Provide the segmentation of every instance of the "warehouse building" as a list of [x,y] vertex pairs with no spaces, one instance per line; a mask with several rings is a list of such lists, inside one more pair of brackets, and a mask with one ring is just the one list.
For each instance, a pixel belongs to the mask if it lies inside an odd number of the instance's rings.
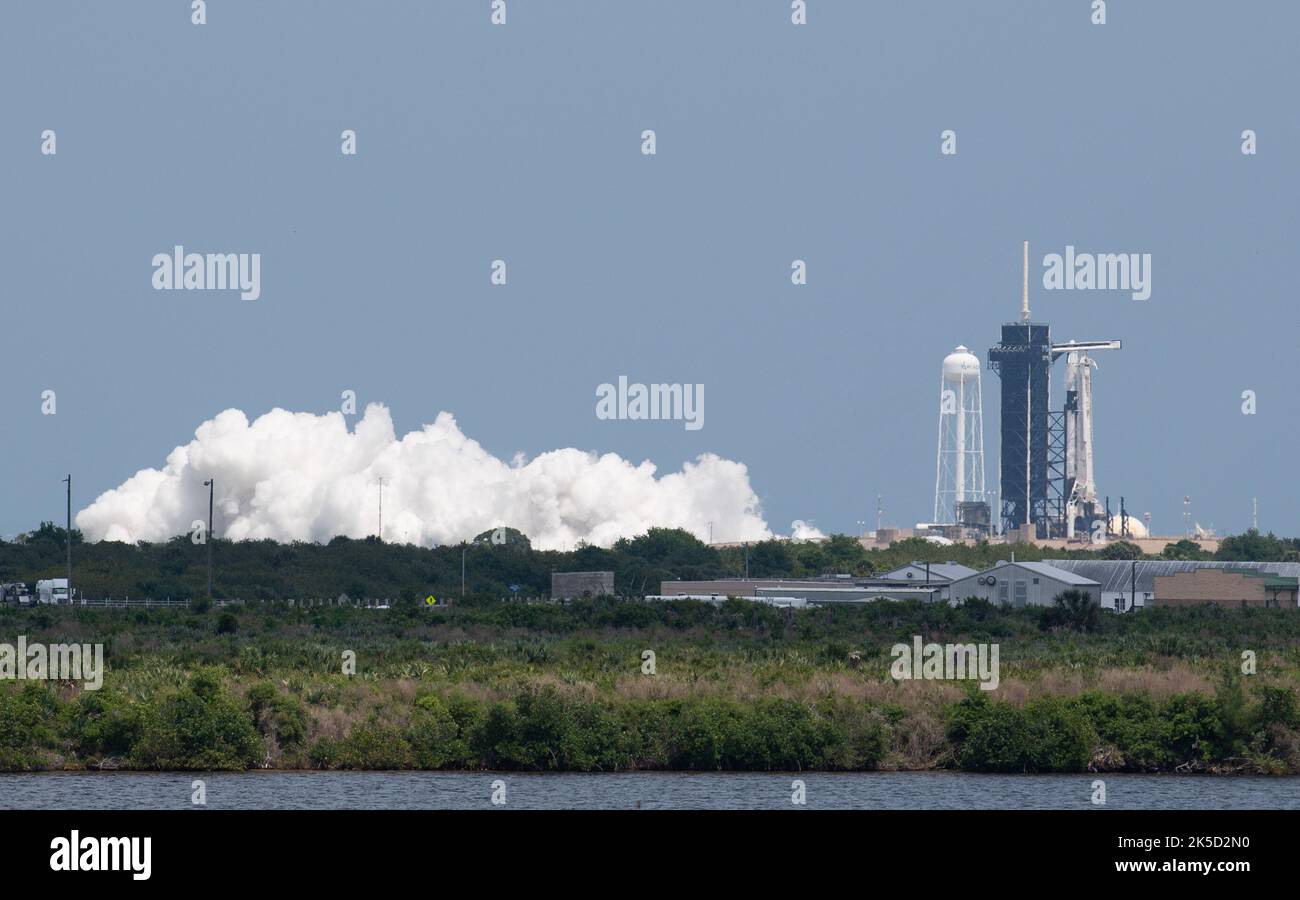
[[1184,606],[1214,604],[1222,606],[1281,608],[1296,608],[1299,579],[1251,569],[1230,569],[1204,568],[1155,577],[1155,606]]
[[[1121,611],[1161,604],[1156,585],[1157,578],[1208,570],[1245,570],[1300,581],[1300,563],[1160,560],[1046,560],[1050,565],[1099,582],[1102,586],[1102,607]],[[1223,605],[1240,605],[1240,590],[1217,598],[1205,597],[1202,589],[1203,602],[1217,602]],[[1279,605],[1285,605],[1285,596],[1279,595]],[[1182,588],[1178,591],[1173,597],[1183,596]]]
[[[672,601],[679,601],[683,600],[704,602],[719,606],[730,598],[724,595],[714,594],[675,594],[673,595],[647,595],[644,599],[651,602]],[[769,605],[780,608],[805,608],[809,605],[806,599],[791,596],[765,595],[743,598],[751,602]]]
[[864,584],[878,588],[924,588],[928,590],[937,590],[937,598],[946,601],[950,599],[950,585],[955,581],[978,574],[975,569],[951,561],[940,563],[930,563],[914,561],[893,570],[875,575],[865,580]]
[[788,589],[795,590],[811,587],[853,587],[862,585],[862,580],[849,575],[837,575],[811,579],[758,579],[728,578],[705,580],[672,580],[660,581],[660,596],[675,596],[683,594],[698,595],[718,595],[725,597],[754,598],[760,589]]
[[953,602],[960,602],[970,597],[978,597],[994,603],[1011,605],[1015,607],[1052,605],[1057,594],[1070,589],[1082,590],[1100,604],[1102,584],[1094,580],[1042,562],[1000,562],[990,569],[953,581],[948,590]]
[[939,601],[941,588],[937,584],[931,587],[920,584],[909,587],[879,587],[866,585],[845,587],[815,585],[787,586],[780,588],[758,588],[756,599],[782,594],[799,598],[807,602],[820,606],[850,603],[866,603],[878,600],[901,600],[914,599],[930,602]]
[[913,561],[889,571],[868,577],[859,577],[847,574],[827,575],[816,578],[792,579],[726,579],[687,581],[662,581],[660,587],[660,595],[671,596],[683,594],[755,597],[762,593],[805,597],[814,601],[814,594],[823,593],[828,602],[846,599],[857,600],[898,599],[948,600],[948,587],[954,580],[976,574],[976,570],[954,562],[932,563]]
[[718,598],[734,597],[753,600],[776,597],[798,598],[818,605],[871,602],[880,599],[937,601],[946,599],[948,579],[935,570],[931,584],[926,584],[923,571],[913,580],[904,576],[895,579],[857,578],[847,575],[829,576],[813,579],[725,579],[698,581],[661,581],[659,597],[695,597]]

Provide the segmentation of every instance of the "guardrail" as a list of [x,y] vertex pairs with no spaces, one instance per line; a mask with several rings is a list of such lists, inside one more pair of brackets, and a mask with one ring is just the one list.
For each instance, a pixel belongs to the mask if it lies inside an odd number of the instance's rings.
[[171,599],[156,600],[147,598],[142,600],[125,598],[121,599],[109,598],[101,598],[99,599],[79,599],[64,605],[103,608],[129,608],[190,606],[191,600]]

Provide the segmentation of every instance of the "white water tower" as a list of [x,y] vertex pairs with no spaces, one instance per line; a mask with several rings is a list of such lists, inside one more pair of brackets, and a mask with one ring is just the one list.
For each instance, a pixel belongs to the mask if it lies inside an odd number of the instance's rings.
[[942,366],[934,515],[933,522],[937,524],[958,524],[957,504],[972,502],[986,502],[980,371],[980,360],[964,346],[959,346],[946,357]]

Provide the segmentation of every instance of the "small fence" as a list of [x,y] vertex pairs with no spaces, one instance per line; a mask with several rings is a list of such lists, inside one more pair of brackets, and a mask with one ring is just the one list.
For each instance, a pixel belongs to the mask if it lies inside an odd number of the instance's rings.
[[[243,605],[280,606],[292,608],[347,607],[386,610],[391,608],[395,601],[388,599],[354,599],[344,595],[337,598],[282,598],[251,600],[240,598],[213,599],[211,606]],[[172,598],[152,599],[109,598],[76,598],[71,603],[49,604],[63,606],[124,609],[147,608],[189,607],[196,602],[193,598],[176,599]],[[559,598],[548,595],[522,596],[516,594],[500,597],[501,601],[529,605],[567,605],[576,598]],[[445,598],[434,604],[429,604],[430,608],[443,609],[456,604],[460,598]],[[616,599],[625,600],[645,600],[640,596],[620,596]],[[47,605],[32,602],[19,604],[25,607]]]
[[[226,598],[212,600],[212,606],[217,607],[232,605],[278,605],[292,608],[337,607],[351,606],[355,608],[388,609],[392,606],[388,599],[354,599],[343,596],[338,598],[270,599],[247,601],[241,598]],[[107,597],[109,598],[77,598],[70,602],[55,604],[21,603],[24,607],[50,605],[95,608],[146,608],[189,607],[195,602],[193,598],[177,599],[170,598],[158,599],[148,598],[140,599]]]
[[188,606],[192,602],[188,599],[169,599],[155,600],[150,598],[133,600],[128,598],[111,598],[89,599],[83,598],[64,605],[105,608],[122,608],[167,607]]

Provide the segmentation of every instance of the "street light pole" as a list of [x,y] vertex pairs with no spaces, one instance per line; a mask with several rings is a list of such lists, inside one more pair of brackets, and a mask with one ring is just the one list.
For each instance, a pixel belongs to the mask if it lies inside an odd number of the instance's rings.
[[208,528],[206,537],[207,549],[208,589],[208,598],[210,602],[213,598],[213,578],[212,555],[213,528],[214,483],[215,479],[209,479],[203,483],[210,488],[209,497],[209,505]]

